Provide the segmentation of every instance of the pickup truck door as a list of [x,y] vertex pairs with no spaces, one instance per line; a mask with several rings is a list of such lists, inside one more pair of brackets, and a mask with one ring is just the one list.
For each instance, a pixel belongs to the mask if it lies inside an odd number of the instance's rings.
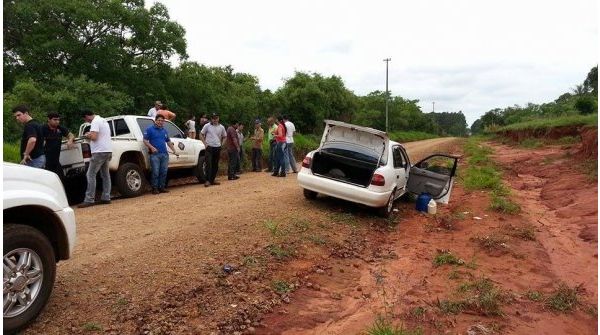
[[452,187],[453,178],[456,172],[458,157],[441,154],[436,154],[427,157],[410,168],[407,187],[410,192],[415,194],[428,193],[438,202],[443,203],[448,203]]
[[195,151],[195,147],[192,143],[193,139],[188,139],[180,129],[170,121],[165,121],[164,126],[168,133],[171,141],[173,142],[179,157],[169,153],[169,166],[172,167],[182,166],[189,167],[193,165],[198,154]]

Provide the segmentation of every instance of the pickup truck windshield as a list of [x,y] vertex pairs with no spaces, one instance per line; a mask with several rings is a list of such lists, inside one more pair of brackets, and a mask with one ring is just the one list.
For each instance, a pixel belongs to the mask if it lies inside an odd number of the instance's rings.
[[[353,145],[348,143],[337,143],[326,145],[325,144],[321,150],[325,152],[367,162],[375,164],[379,161],[379,155],[371,150],[357,145]],[[382,158],[381,163],[386,164],[385,158]]]

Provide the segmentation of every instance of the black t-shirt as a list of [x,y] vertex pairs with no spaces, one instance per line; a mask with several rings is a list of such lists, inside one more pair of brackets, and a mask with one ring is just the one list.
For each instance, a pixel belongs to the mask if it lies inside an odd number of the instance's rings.
[[30,153],[30,158],[34,159],[44,154],[44,139],[42,134],[41,125],[36,121],[32,119],[25,124],[20,147],[21,158],[23,158],[23,154],[27,145],[28,140],[31,136],[36,138],[36,143],[33,149]]
[[65,137],[69,134],[69,130],[65,127],[60,125],[54,129],[50,128],[48,124],[42,125],[42,131],[43,137],[45,141],[45,152],[47,160],[52,157],[59,157],[61,149],[62,138]]

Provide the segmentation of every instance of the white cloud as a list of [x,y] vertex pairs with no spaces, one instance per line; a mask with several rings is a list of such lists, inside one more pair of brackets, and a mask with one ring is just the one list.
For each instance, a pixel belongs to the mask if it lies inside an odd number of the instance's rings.
[[208,2],[191,2],[183,0],[166,0],[161,2],[167,6],[172,19],[180,23],[187,31],[188,51],[191,60],[214,66],[232,65],[236,71],[247,72],[257,76],[262,87],[276,90],[282,83],[282,79],[293,75],[296,70],[341,76],[349,89],[358,94],[366,94],[375,90],[385,90],[385,58],[390,57],[389,86],[392,93],[413,99],[420,99],[423,111],[431,111],[431,101],[436,101],[436,111],[464,111],[469,124],[492,108],[532,102],[538,103],[550,101],[583,81],[590,68],[597,64],[597,44],[598,40],[597,5],[596,0],[548,1],[535,0],[475,1],[460,0],[404,1],[279,1],[275,0],[257,1],[232,0]]

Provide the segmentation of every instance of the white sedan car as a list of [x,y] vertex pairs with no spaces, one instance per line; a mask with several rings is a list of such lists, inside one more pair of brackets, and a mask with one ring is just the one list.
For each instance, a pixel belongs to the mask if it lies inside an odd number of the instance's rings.
[[444,203],[448,202],[457,165],[457,157],[441,154],[431,155],[413,166],[402,144],[390,140],[387,133],[376,129],[358,126],[338,121],[326,120],[326,125],[319,148],[307,154],[302,163],[302,167],[298,175],[298,183],[304,190],[304,196],[309,199],[315,199],[318,193],[377,208],[381,216],[388,217],[392,211],[394,201],[407,192],[418,194],[429,193],[435,201]]

